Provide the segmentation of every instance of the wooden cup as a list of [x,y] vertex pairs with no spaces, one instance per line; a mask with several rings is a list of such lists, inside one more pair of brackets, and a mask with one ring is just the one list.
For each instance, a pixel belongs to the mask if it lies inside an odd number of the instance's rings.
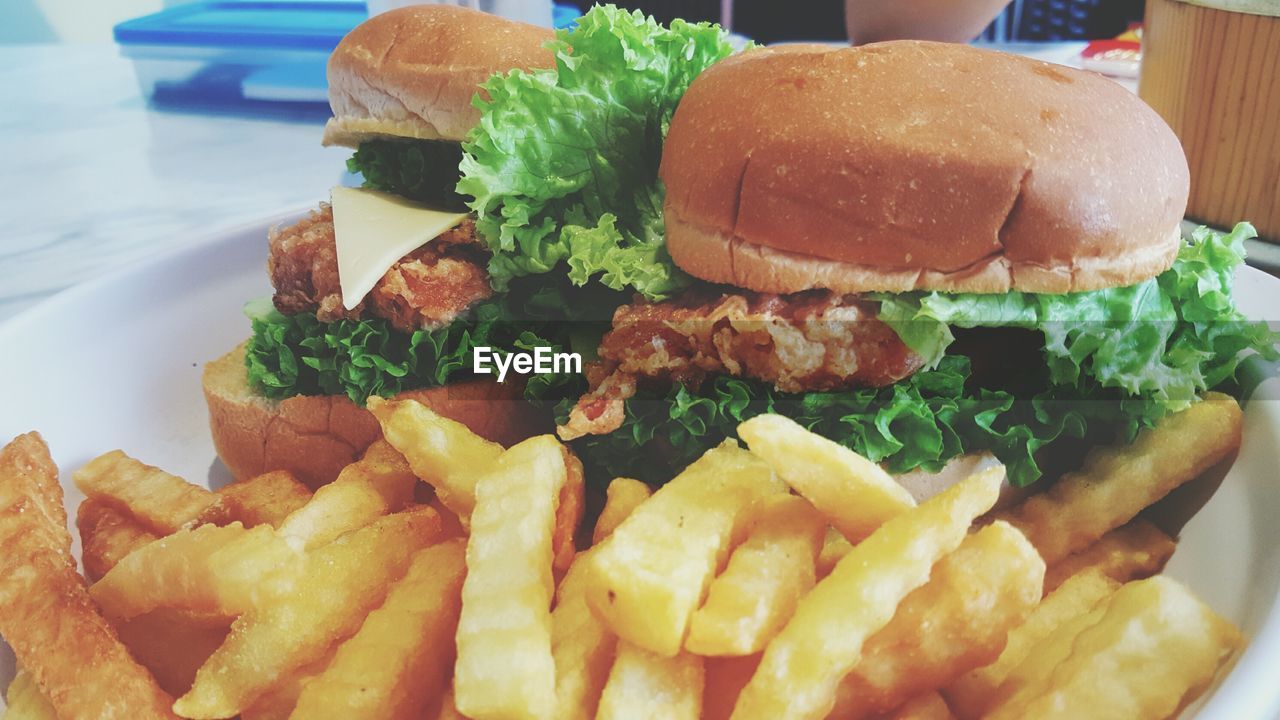
[[1183,143],[1190,168],[1191,186],[1187,215],[1192,219],[1219,227],[1230,227],[1239,220],[1251,220],[1263,238],[1280,243],[1280,0],[1147,0],[1139,95],[1165,119]]

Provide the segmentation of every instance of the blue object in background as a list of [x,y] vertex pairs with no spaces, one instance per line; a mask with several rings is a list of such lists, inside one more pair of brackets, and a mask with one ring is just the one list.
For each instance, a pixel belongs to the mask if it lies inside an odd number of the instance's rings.
[[[344,35],[369,16],[364,2],[316,1],[203,0],[120,23],[113,32],[123,55],[133,60],[142,94],[158,104],[213,109],[272,111],[273,105],[287,104],[288,110],[328,114],[326,70],[328,56]],[[571,27],[581,15],[576,6],[554,5],[553,22],[557,28]]]
[[553,4],[552,15],[553,26],[557,29],[570,29],[576,26],[576,22],[581,16],[581,11],[576,7],[572,5],[560,4]]
[[347,32],[368,17],[364,2],[250,2],[230,0],[216,0],[178,6],[150,15],[120,23],[114,29],[114,38],[123,46],[152,45],[191,46],[232,49],[294,49],[330,52]]
[[318,113],[327,112],[326,61],[332,50],[350,30],[368,17],[364,2],[272,2],[213,0],[174,7],[158,13],[123,22],[114,28],[114,36],[124,55],[133,60],[142,94],[160,104],[235,107],[252,110],[259,103],[299,103]]

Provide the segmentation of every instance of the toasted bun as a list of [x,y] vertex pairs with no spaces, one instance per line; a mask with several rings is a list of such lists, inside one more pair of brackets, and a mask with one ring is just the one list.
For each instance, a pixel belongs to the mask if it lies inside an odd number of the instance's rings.
[[[244,358],[244,344],[205,366],[203,382],[213,440],[219,457],[238,480],[275,470],[287,470],[313,488],[333,480],[344,466],[356,459],[381,433],[375,417],[343,396],[299,396],[276,402],[256,394],[248,386]],[[411,397],[431,407],[434,411],[463,423],[485,438],[507,445],[548,429],[543,418],[520,399],[521,391],[518,384],[500,384],[489,381],[469,381],[444,387],[403,393],[398,397]]]
[[462,140],[479,118],[479,112],[471,103],[479,85],[495,73],[553,65],[553,54],[542,45],[555,37],[551,30],[451,5],[416,5],[376,15],[353,29],[337,46],[328,63],[329,97],[334,116],[325,127],[323,144],[354,147],[364,140],[380,137]]
[[925,289],[992,293],[1012,290],[1058,293],[1132,284],[1158,273],[1173,263],[1189,186],[1187,163],[1177,138],[1154,111],[1121,86],[1098,75],[1020,57],[951,44],[899,40],[843,50],[810,47],[751,51],[713,66],[694,82],[675,113],[662,157],[668,249],[677,265],[701,279],[782,294],[818,287],[847,292]]

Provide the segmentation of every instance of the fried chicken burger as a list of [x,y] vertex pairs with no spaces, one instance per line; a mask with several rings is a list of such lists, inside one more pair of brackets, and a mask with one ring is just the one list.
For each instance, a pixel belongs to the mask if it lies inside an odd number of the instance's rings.
[[467,377],[463,367],[472,344],[504,345],[515,340],[510,327],[484,321],[504,299],[495,297],[485,268],[489,255],[456,188],[460,176],[461,142],[480,117],[472,99],[482,82],[499,72],[552,64],[552,54],[543,47],[552,31],[453,6],[429,5],[398,9],[369,19],[346,36],[329,59],[328,74],[333,117],[325,127],[323,143],[354,148],[348,169],[363,176],[364,188],[335,188],[333,198],[296,224],[270,232],[268,270],[274,294],[269,302],[251,303],[247,310],[254,323],[251,340],[206,367],[204,383],[215,444],[224,463],[241,479],[267,470],[288,469],[312,485],[328,481],[379,435],[376,420],[361,407],[369,395],[406,392],[491,439],[510,443],[543,426],[535,412],[520,401],[521,385]]
[[1229,301],[1230,278],[1247,225],[1226,237],[1201,230],[1190,243],[1179,232],[1189,184],[1186,160],[1177,138],[1156,113],[1126,89],[1100,75],[961,45],[905,41],[841,49],[810,47],[750,50],[714,65],[692,83],[671,120],[661,160],[666,248],[675,266],[696,280],[661,302],[642,298],[618,308],[592,371],[591,390],[562,415],[559,433],[608,474],[664,477],[732,434],[739,421],[762,412],[779,412],[898,471],[935,471],[963,453],[992,453],[1007,465],[1013,484],[1035,481],[1053,450],[1128,437],[1206,389],[1230,384],[1241,351],[1252,346],[1274,354],[1265,328],[1244,322]]

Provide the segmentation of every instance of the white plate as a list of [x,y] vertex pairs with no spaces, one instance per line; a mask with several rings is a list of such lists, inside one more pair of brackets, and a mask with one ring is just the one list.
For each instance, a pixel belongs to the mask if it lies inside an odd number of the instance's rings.
[[[239,312],[244,301],[270,293],[265,270],[267,228],[298,216],[293,213],[219,234],[209,240],[73,288],[0,327],[0,442],[34,428],[45,436],[61,469],[68,506],[73,510],[83,498],[70,482],[70,472],[98,454],[116,448],[198,483],[220,485],[228,478],[211,445],[200,381],[202,364],[222,354],[250,333],[249,321]],[[1276,468],[1280,461],[1280,378],[1270,377],[1247,404],[1244,449],[1219,491],[1185,528],[1168,573],[1187,583],[1218,611],[1239,624],[1251,640],[1248,649],[1197,717],[1215,720],[1271,720],[1280,708],[1280,608],[1276,607],[1280,589],[1280,493],[1276,488]],[[1280,281],[1253,269],[1243,269],[1237,281],[1237,300],[1248,315],[1274,321],[1280,318]],[[12,677],[13,661],[6,648],[0,660],[0,688]]]

